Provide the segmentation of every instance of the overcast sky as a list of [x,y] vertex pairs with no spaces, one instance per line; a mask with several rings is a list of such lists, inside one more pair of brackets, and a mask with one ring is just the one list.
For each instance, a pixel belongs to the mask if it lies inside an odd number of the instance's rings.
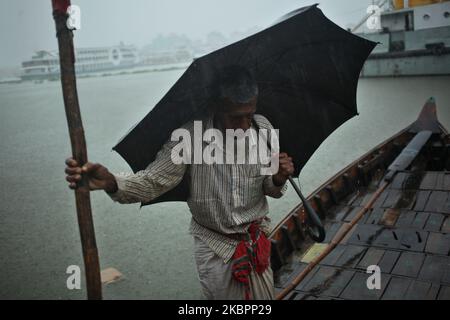
[[[134,44],[140,47],[150,43],[153,38],[159,34],[173,33],[184,34],[193,39],[202,38],[211,31],[221,31],[225,36],[234,31],[244,31],[254,26],[263,28],[270,25],[282,15],[297,8],[315,3],[315,1],[293,0],[102,0],[72,0],[72,4],[78,5],[81,9],[81,30],[75,32],[75,45],[79,47],[114,45],[122,41],[128,44]],[[20,62],[31,57],[33,51],[42,49],[49,50],[57,48],[50,0],[0,0],[0,67],[11,66],[19,66]],[[328,18],[343,27],[356,23],[364,16],[367,7],[373,0],[324,0],[319,2],[319,6]]]

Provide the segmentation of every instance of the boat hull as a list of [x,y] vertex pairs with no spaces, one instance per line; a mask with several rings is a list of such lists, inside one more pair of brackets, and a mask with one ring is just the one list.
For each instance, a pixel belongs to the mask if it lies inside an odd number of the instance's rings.
[[[272,243],[272,267],[274,271],[276,291],[285,293],[288,288],[294,288],[283,298],[292,300],[321,299],[450,299],[450,134],[437,120],[435,107],[430,101],[424,108],[418,120],[389,139],[374,148],[339,172],[321,186],[308,197],[309,203],[320,215],[327,232],[324,244],[317,244],[308,236],[302,204],[293,210],[275,227],[270,236]],[[425,129],[433,131],[431,137],[410,166],[399,172],[347,234],[343,234],[343,230],[370,203],[389,167],[418,132]],[[368,267],[380,267],[381,283],[379,290],[372,290],[367,287]],[[337,242],[337,246],[316,265],[311,265],[311,261],[323,252],[328,245]],[[312,270],[298,283],[294,280],[308,269]],[[343,241],[337,241],[341,236]]]
[[438,53],[432,50],[417,50],[408,52],[394,53],[383,53],[371,55],[367,60],[361,72],[361,77],[392,77],[415,76],[437,76],[450,75],[450,48],[446,48],[446,49]]

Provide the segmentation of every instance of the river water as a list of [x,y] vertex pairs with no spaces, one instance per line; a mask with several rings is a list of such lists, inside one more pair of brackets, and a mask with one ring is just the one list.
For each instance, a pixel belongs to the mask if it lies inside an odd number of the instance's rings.
[[[83,266],[73,193],[64,181],[64,159],[71,154],[60,84],[59,82],[45,82],[40,84],[28,83],[0,86],[0,256],[0,299],[84,299],[86,294],[83,281],[81,290],[68,290],[66,286],[66,268],[71,265]],[[104,298],[109,299],[201,299],[201,294],[192,253],[193,242],[188,232],[190,214],[185,203],[167,203],[139,208],[139,204],[123,205],[112,202],[104,192],[94,192],[91,197],[102,270],[111,266],[123,273],[123,280],[104,286]],[[308,194],[339,170],[384,140],[414,121],[426,100],[433,95],[437,100],[439,120],[450,129],[450,77],[360,79],[358,91],[358,104],[360,115],[346,122],[323,143],[300,174],[300,183],[304,193]],[[140,120],[182,74],[183,69],[161,72],[79,79],[78,89],[90,160],[104,164],[113,172],[129,171],[127,164],[111,149],[130,127]],[[274,224],[299,202],[291,187],[286,196],[278,200],[270,200],[271,217]]]

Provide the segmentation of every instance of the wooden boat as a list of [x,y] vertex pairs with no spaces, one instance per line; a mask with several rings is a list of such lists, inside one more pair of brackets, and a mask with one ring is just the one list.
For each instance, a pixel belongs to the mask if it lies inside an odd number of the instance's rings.
[[[280,298],[291,300],[316,299],[450,299],[450,134],[437,120],[435,100],[431,98],[424,106],[418,120],[379,145],[340,171],[311,194],[307,200],[320,216],[327,234],[324,244],[317,244],[308,236],[303,205],[296,207],[275,227],[270,236],[272,243],[272,266],[275,277],[275,286]],[[328,243],[337,238],[342,230],[367,204],[374,194],[392,162],[397,158],[420,130],[431,130],[432,134],[406,169],[399,171],[362,216],[331,252],[312,268],[309,263],[312,258],[317,257]],[[380,288],[369,289],[367,279],[372,276],[366,269],[370,266],[379,266]],[[310,272],[297,284],[298,274]]]

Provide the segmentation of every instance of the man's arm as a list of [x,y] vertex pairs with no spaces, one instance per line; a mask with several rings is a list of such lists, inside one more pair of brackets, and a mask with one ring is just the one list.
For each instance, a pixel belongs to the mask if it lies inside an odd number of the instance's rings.
[[163,146],[152,163],[144,170],[139,171],[134,174],[128,173],[114,174],[117,185],[117,191],[113,193],[106,193],[115,201],[121,203],[125,203],[148,202],[156,198],[177,186],[181,181],[186,170],[186,164],[174,164],[171,158],[171,150],[178,142],[168,141]]
[[66,180],[70,182],[69,188],[76,189],[76,182],[81,181],[81,174],[87,174],[89,178],[89,185],[91,190],[104,190],[114,201],[125,204],[127,203],[148,202],[156,198],[177,186],[181,181],[186,170],[187,164],[173,164],[171,157],[171,149],[178,143],[171,141],[166,142],[158,153],[155,160],[144,170],[134,173],[126,173],[114,174],[109,172],[103,165],[88,163],[83,168],[79,168],[74,160],[69,158],[66,162],[68,166],[66,170],[67,175]]
[[274,175],[266,177],[263,184],[265,194],[274,198],[279,198],[285,194],[287,187],[286,183],[288,178],[294,171],[294,167],[293,163],[292,158],[285,153],[281,153],[279,156],[279,165],[278,172]]
[[281,198],[285,193],[287,189],[287,187],[286,182],[280,185],[276,185],[274,182],[273,177],[275,176],[268,176],[264,179],[263,184],[264,194],[273,198]]
[[[271,197],[275,198],[279,198],[283,196],[287,190],[287,186],[286,182],[288,178],[294,171],[294,167],[293,163],[292,158],[285,153],[279,153],[279,166],[277,174],[267,176],[264,180],[263,185],[264,194]],[[254,115],[254,119],[260,129],[265,129],[272,133],[274,128],[270,122],[267,118],[258,114]]]

